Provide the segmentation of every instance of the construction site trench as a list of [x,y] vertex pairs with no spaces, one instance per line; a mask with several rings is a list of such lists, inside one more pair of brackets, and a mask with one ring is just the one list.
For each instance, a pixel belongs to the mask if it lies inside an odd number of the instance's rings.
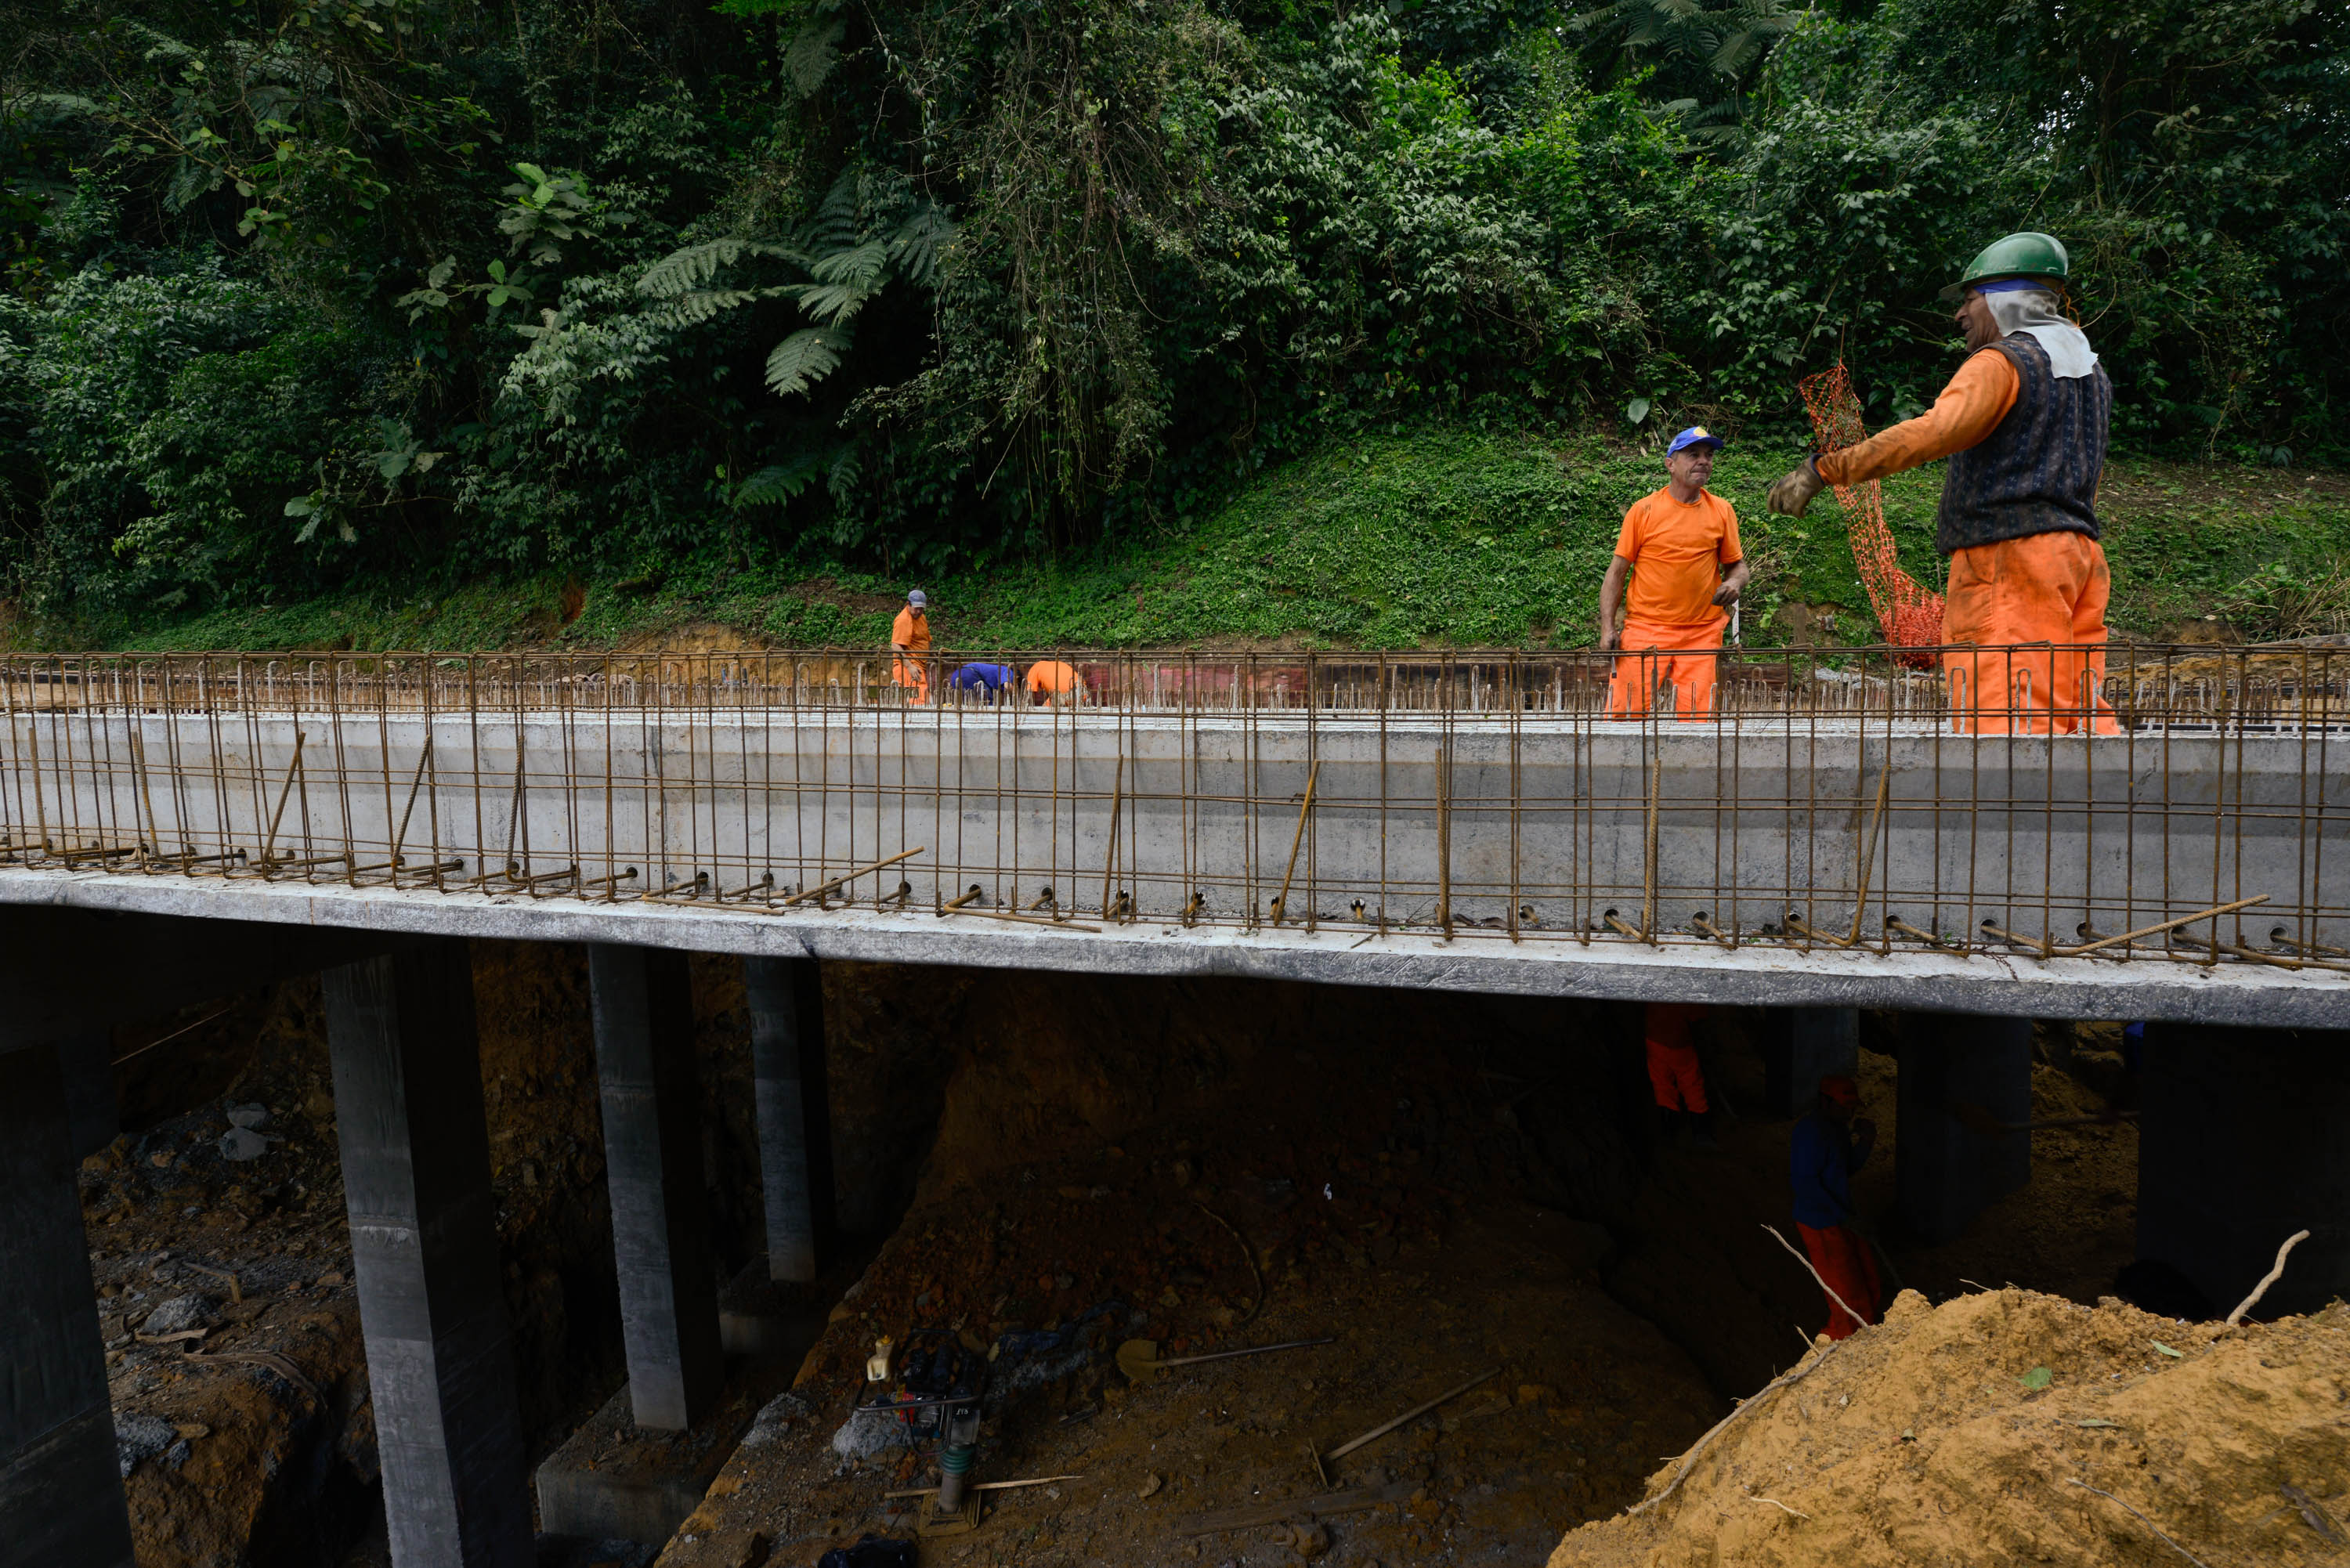
[[[564,1452],[602,1480],[683,1470],[700,1496],[671,1532],[636,1541],[539,1534],[541,1563],[810,1564],[868,1536],[913,1542],[922,1564],[1588,1563],[2176,1561],[2163,1532],[2210,1564],[2342,1562],[2350,1490],[2350,1316],[2342,1306],[2229,1330],[2132,1264],[2138,1172],[2132,1078],[2118,1023],[2034,1026],[2032,1117],[2080,1123],[2033,1136],[2029,1182],[1937,1243],[1903,1232],[1895,1200],[1900,1064],[1923,1015],[1861,1013],[1860,1094],[1881,1137],[1853,1188],[1899,1295],[1884,1324],[1830,1349],[1821,1288],[1788,1251],[1788,1116],[1772,1112],[1769,1058],[1783,1012],[1716,1008],[1697,1040],[1715,1108],[1703,1137],[1668,1128],[1650,1103],[1639,1007],[1220,979],[1175,980],[842,963],[821,966],[837,1227],[814,1284],[776,1288],[806,1332],[785,1358],[731,1357],[721,1408],[687,1435],[630,1426],[585,951],[577,946],[481,941],[471,945],[502,1272],[531,1466]],[[205,1002],[113,1033],[122,1132],[78,1177],[140,1568],[390,1562],[319,986],[309,977]],[[764,1245],[748,1014],[739,961],[691,961],[702,1169],[718,1279],[755,1272]],[[972,1480],[990,1484],[951,1534],[926,1517],[939,1454],[848,1415],[879,1339],[964,1349],[988,1384]],[[1804,1374],[1715,1437],[1670,1497],[1630,1518],[1718,1421],[1790,1371]],[[1130,1375],[1118,1349],[1140,1339],[1165,1360],[1299,1340],[1327,1344]],[[1346,1441],[1448,1393],[1436,1407],[1336,1459]]]

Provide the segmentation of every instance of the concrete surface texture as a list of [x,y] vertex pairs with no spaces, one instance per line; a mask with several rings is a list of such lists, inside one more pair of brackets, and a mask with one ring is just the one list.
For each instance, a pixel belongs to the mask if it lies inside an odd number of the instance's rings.
[[689,1428],[708,1413],[719,1392],[723,1373],[692,1037],[692,997],[684,953],[598,942],[588,950],[600,1101],[623,1327],[636,1426],[670,1430]]
[[[2049,740],[1816,720],[1650,727],[1547,719],[1162,715],[997,710],[418,716],[132,716],[111,753],[145,767],[101,765],[91,736],[80,762],[29,770],[51,842],[244,857],[126,876],[137,857],[30,855],[0,868],[0,898],[433,932],[625,940],[751,953],[1290,975],[1357,982],[1840,1006],[1873,1002],[2021,1014],[2262,1021],[2229,998],[2294,994],[2277,1023],[2342,1023],[2350,979],[2324,950],[2350,940],[2350,812],[2328,799],[2324,734],[2186,732]],[[861,911],[785,900],[868,867],[837,893]],[[41,713],[16,722],[55,731],[43,755],[57,758],[71,716]],[[630,934],[663,902],[694,924]],[[2149,929],[2247,899],[2255,903],[2167,931]],[[17,768],[6,808],[18,817],[28,778]],[[1720,981],[1691,990],[1676,963]],[[411,869],[388,887],[394,848]]]
[[528,1568],[535,1550],[506,1303],[503,1294],[474,1024],[472,971],[462,942],[442,941],[326,971],[324,985],[338,1137],[394,1568]]
[[[933,907],[979,886],[981,908],[1102,910],[1124,892],[1138,914],[1253,923],[1288,885],[1292,919],[1411,923],[1503,920],[1533,936],[1603,928],[1607,912],[1641,929],[1778,931],[1791,911],[1813,929],[1877,937],[1889,915],[1926,933],[1973,936],[1984,924],[2061,947],[2257,895],[2245,930],[2262,944],[2280,922],[2297,941],[2350,944],[2350,805],[2328,800],[2324,734],[2184,732],[2049,740],[1816,720],[1681,725],[1293,714],[1249,719],[1004,711],[854,711],[393,715],[345,724],[328,714],[127,716],[112,755],[16,771],[7,811],[61,854],[133,845],[281,862],[284,875],[342,876],[347,862],[464,860],[442,885],[515,867],[559,893],[567,867],[629,895],[709,879],[707,888],[802,888],[918,848],[869,888]],[[70,716],[44,713],[16,723],[70,732]],[[14,754],[57,756],[63,732]]]
[[380,941],[407,934],[550,941],[615,941],[703,952],[895,963],[1011,967],[1065,972],[1233,976],[1484,993],[1768,1006],[1880,1007],[2045,1018],[2148,1019],[2278,1027],[2350,1028],[2350,975],[2315,968],[2295,973],[2266,965],[1960,953],[1827,944],[1722,946],[1687,939],[1652,943],[1600,935],[1588,941],[1512,941],[1505,932],[1373,931],[1335,923],[1314,931],[1184,927],[1176,922],[1015,923],[916,911],[583,901],[275,882],[25,870],[0,872],[0,904],[17,903],[26,922],[91,910],[172,916],[152,929],[193,928],[219,919],[350,929]]
[[74,1568],[127,1568],[132,1560],[130,1523],[117,1471],[115,1434],[76,1178],[77,1158],[68,1147],[66,1096],[57,1054],[43,1049],[0,1053],[0,1277],[7,1285],[0,1293],[0,1561]]

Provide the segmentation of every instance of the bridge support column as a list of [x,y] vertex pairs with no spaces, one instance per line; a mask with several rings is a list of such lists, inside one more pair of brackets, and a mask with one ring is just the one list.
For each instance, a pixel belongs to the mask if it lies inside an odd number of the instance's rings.
[[817,964],[813,959],[748,958],[745,961],[745,979],[752,1025],[757,1126],[763,1180],[769,1274],[775,1282],[802,1282],[815,1280],[833,1221],[833,1189],[823,1007]]
[[109,1390],[76,1178],[78,1158],[68,1141],[68,1112],[58,1050],[46,1044],[0,1053],[0,1275],[9,1285],[0,1295],[0,1558],[66,1568],[128,1568],[132,1560],[129,1519],[118,1472]]
[[2254,1312],[2262,1317],[2318,1311],[2335,1294],[2350,1294],[2350,1144],[2341,1136],[2350,1114],[2350,1032],[2208,1027],[2156,1023],[2147,1026],[2143,1063],[2137,1231],[2138,1256],[2169,1264],[2182,1272],[2220,1315],[2242,1300],[2272,1265],[2278,1246],[2297,1230],[2311,1231]]
[[1999,1136],[1968,1127],[1955,1112],[1960,1106],[1987,1114],[1991,1120],[2020,1126],[2031,1120],[2032,1033],[2030,1020],[1959,1014],[1904,1013],[1898,1079],[1897,1183],[1900,1212],[1909,1233],[1930,1245],[1953,1238],[1984,1208],[2029,1181],[2032,1136],[2023,1130]]
[[1858,1067],[1858,1010],[1848,1008],[1791,1008],[1774,1013],[1765,1045],[1765,1093],[1772,1114],[1799,1117],[1811,1110],[1816,1097],[1818,1081],[1825,1075],[1855,1076]]
[[112,1031],[99,1028],[60,1039],[56,1047],[63,1085],[70,1150],[77,1162],[105,1148],[120,1132],[112,1057]]
[[469,958],[464,941],[443,940],[325,971],[324,987],[341,1157],[378,1437],[392,1563],[401,1568],[529,1568],[535,1553],[507,1311],[502,1292]]
[[608,944],[589,945],[589,971],[616,1255],[633,1417],[639,1427],[679,1431],[697,1424],[717,1401],[723,1377],[713,1263],[710,1246],[690,975],[684,953]]

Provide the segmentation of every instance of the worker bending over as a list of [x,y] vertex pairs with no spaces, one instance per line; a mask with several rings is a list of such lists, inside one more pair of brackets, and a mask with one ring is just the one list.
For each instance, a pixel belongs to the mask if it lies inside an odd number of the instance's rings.
[[[1977,646],[1944,651],[1952,707],[1973,733],[2114,732],[2116,724],[2101,695],[2110,581],[2094,505],[2107,448],[2112,385],[2080,327],[2065,317],[2058,291],[2070,272],[2067,252],[2052,235],[2021,232],[1980,252],[1950,291],[1970,354],[1929,410],[1847,449],[1814,458],[1773,484],[1768,502],[1776,512],[1799,516],[1823,485],[1851,486],[1948,458],[1935,544],[1950,560],[1945,614],[1945,642]],[[2043,651],[2009,652],[2015,644],[2049,644]]]
[[[1660,681],[1673,685],[1679,718],[1689,721],[1711,712],[1717,656],[1709,650],[1721,647],[1729,606],[1736,601],[1749,577],[1732,506],[1705,488],[1721,440],[1699,426],[1676,434],[1667,451],[1668,485],[1637,502],[1625,514],[1615,553],[1600,589],[1601,650],[1622,649],[1611,685],[1610,715],[1635,716],[1648,713]],[[1617,628],[1618,606],[1625,609],[1621,633]]]
[[1082,689],[1079,674],[1070,664],[1057,660],[1042,660],[1031,665],[1024,680],[1032,706],[1078,701]]
[[894,652],[893,680],[898,687],[912,689],[911,702],[928,703],[930,688],[929,652],[932,642],[927,618],[927,598],[923,590],[917,588],[909,591],[906,606],[899,611],[893,623],[890,641]]
[[999,693],[1003,693],[1008,701],[1010,693],[1019,683],[1018,672],[1010,665],[990,662],[970,662],[961,666],[946,678],[947,688],[970,699],[993,705]]
[[1669,1136],[1692,1139],[1698,1148],[1718,1147],[1709,1126],[1710,1110],[1702,1068],[1692,1037],[1692,1025],[1709,1011],[1701,1005],[1650,1002],[1645,1005],[1645,1050],[1652,1091]]
[[[1854,1228],[1849,1177],[1866,1161],[1876,1137],[1875,1123],[1856,1116],[1858,1090],[1850,1077],[1830,1076],[1819,1080],[1816,1107],[1796,1123],[1790,1148],[1794,1216],[1811,1262],[1832,1295],[1826,1331],[1831,1339],[1841,1339],[1879,1317],[1881,1284],[1869,1242]],[[1837,1304],[1837,1296],[1852,1312]]]

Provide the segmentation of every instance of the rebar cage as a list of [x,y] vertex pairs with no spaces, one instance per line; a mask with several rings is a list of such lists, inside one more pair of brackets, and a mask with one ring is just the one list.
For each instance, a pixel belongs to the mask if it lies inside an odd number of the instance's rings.
[[[2350,967],[2344,803],[2330,776],[2350,710],[2350,649],[2124,646],[1692,651],[1694,668],[1664,650],[1408,654],[789,650],[733,652],[37,655],[0,659],[0,868],[348,884],[414,894],[653,900],[748,911],[869,909],[1097,929],[1121,922],[1555,941],[1861,947],[2334,969]],[[1659,684],[1677,672],[1699,701]]]

